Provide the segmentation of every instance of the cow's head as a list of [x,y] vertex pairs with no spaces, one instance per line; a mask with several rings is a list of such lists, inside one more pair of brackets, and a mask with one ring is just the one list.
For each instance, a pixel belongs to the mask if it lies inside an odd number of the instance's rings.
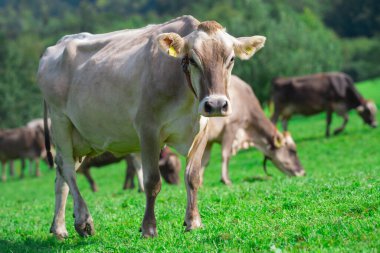
[[357,107],[357,111],[358,113],[365,123],[369,125],[374,128],[377,127],[376,116],[377,109],[376,104],[372,101],[365,100],[361,106]]
[[268,151],[267,149],[266,155],[274,164],[278,168],[284,173],[290,176],[304,176],[306,175],[305,171],[300,162],[297,153],[296,149],[296,145],[289,132],[284,132],[284,136],[276,130],[275,134],[272,141],[269,144]]
[[174,153],[167,147],[164,147],[160,153],[159,168],[161,175],[165,180],[167,183],[172,184],[179,184],[180,179],[179,175],[181,168],[181,162],[178,156]]
[[189,64],[188,68],[193,89],[199,101],[199,113],[204,116],[208,117],[217,116],[228,116],[231,112],[231,108],[227,89],[229,85],[231,73],[234,63],[235,56],[244,60],[248,59],[264,46],[266,38],[262,36],[258,36],[235,38],[227,33],[223,27],[218,23],[214,21],[207,21],[199,24],[197,29],[185,37],[182,37],[175,33],[166,33],[160,34],[157,38],[159,48],[168,56],[179,58],[184,58],[189,60]]

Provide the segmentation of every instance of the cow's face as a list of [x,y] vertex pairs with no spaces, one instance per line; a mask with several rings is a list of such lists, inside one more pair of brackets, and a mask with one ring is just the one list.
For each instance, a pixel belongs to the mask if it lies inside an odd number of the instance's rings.
[[295,142],[293,140],[290,134],[286,131],[283,136],[280,132],[276,132],[272,143],[270,143],[269,152],[267,152],[267,155],[277,168],[278,168],[284,173],[290,176],[304,176],[306,175],[305,171],[300,162],[297,154]]
[[371,101],[365,101],[365,103],[357,108],[358,113],[366,124],[367,124],[374,128],[377,127],[376,116],[377,109],[375,103]]
[[160,49],[169,56],[182,58],[187,56],[189,60],[189,70],[193,88],[199,100],[199,113],[203,116],[209,117],[216,116],[226,116],[231,113],[231,109],[228,92],[228,88],[232,69],[234,65],[235,56],[245,60],[250,58],[256,52],[263,47],[266,39],[262,36],[256,36],[240,38],[234,38],[225,31],[221,25],[214,21],[208,21],[200,24],[197,30],[183,38],[179,35],[175,33],[167,33],[159,35],[157,38]]

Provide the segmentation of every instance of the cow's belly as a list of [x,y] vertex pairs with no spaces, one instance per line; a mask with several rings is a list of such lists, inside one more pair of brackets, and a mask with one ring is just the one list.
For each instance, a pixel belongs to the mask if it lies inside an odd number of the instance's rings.
[[[201,117],[196,113],[189,113],[184,116],[180,117],[173,121],[168,125],[164,127],[162,133],[162,137],[164,138],[163,143],[164,143],[172,147],[182,155],[186,156],[193,142],[195,137],[199,131],[200,127],[200,123]],[[204,137],[207,138],[207,136]]]
[[312,115],[317,114],[324,111],[325,109],[323,105],[315,104],[289,104],[283,109],[282,114],[286,118],[288,118],[295,114],[299,114],[303,115],[308,116]]
[[140,151],[140,144],[137,132],[136,132],[132,122],[128,121],[122,123],[118,123],[110,117],[102,117],[100,114],[100,121],[78,121],[72,120],[75,127],[75,131],[73,131],[73,146],[76,156],[82,156],[91,153],[101,153],[105,151],[109,151],[116,155],[123,155],[129,153]]

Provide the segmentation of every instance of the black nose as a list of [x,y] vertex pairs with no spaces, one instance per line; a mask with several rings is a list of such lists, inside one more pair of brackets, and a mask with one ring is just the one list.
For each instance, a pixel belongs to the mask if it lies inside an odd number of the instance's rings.
[[225,112],[228,110],[228,102],[226,101],[225,100],[222,106],[222,111]]
[[204,105],[205,112],[210,113],[211,113],[213,108],[212,107],[209,101],[205,102],[205,107]]
[[204,112],[205,112],[211,116],[223,116],[227,114],[229,110],[229,102],[224,98],[213,98],[211,99],[210,99],[204,103]]

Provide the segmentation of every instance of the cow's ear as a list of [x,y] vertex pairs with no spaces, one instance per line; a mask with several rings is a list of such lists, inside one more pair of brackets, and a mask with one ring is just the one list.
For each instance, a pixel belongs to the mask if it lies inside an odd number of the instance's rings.
[[282,134],[284,135],[285,143],[289,146],[295,148],[296,148],[296,145],[290,133],[291,132],[286,131]]
[[281,148],[285,144],[285,140],[283,136],[280,132],[278,132],[274,135],[273,144],[274,148],[279,149],[277,148]]
[[249,59],[250,58],[265,45],[266,37],[262,36],[253,36],[251,37],[243,37],[237,38],[235,43],[234,44],[234,49],[235,55],[237,55],[240,59],[245,60]]
[[184,56],[185,55],[184,50],[185,52],[185,40],[179,35],[175,33],[164,33],[159,35],[158,35],[156,39],[158,43],[160,50],[164,53],[170,56],[175,58]]

